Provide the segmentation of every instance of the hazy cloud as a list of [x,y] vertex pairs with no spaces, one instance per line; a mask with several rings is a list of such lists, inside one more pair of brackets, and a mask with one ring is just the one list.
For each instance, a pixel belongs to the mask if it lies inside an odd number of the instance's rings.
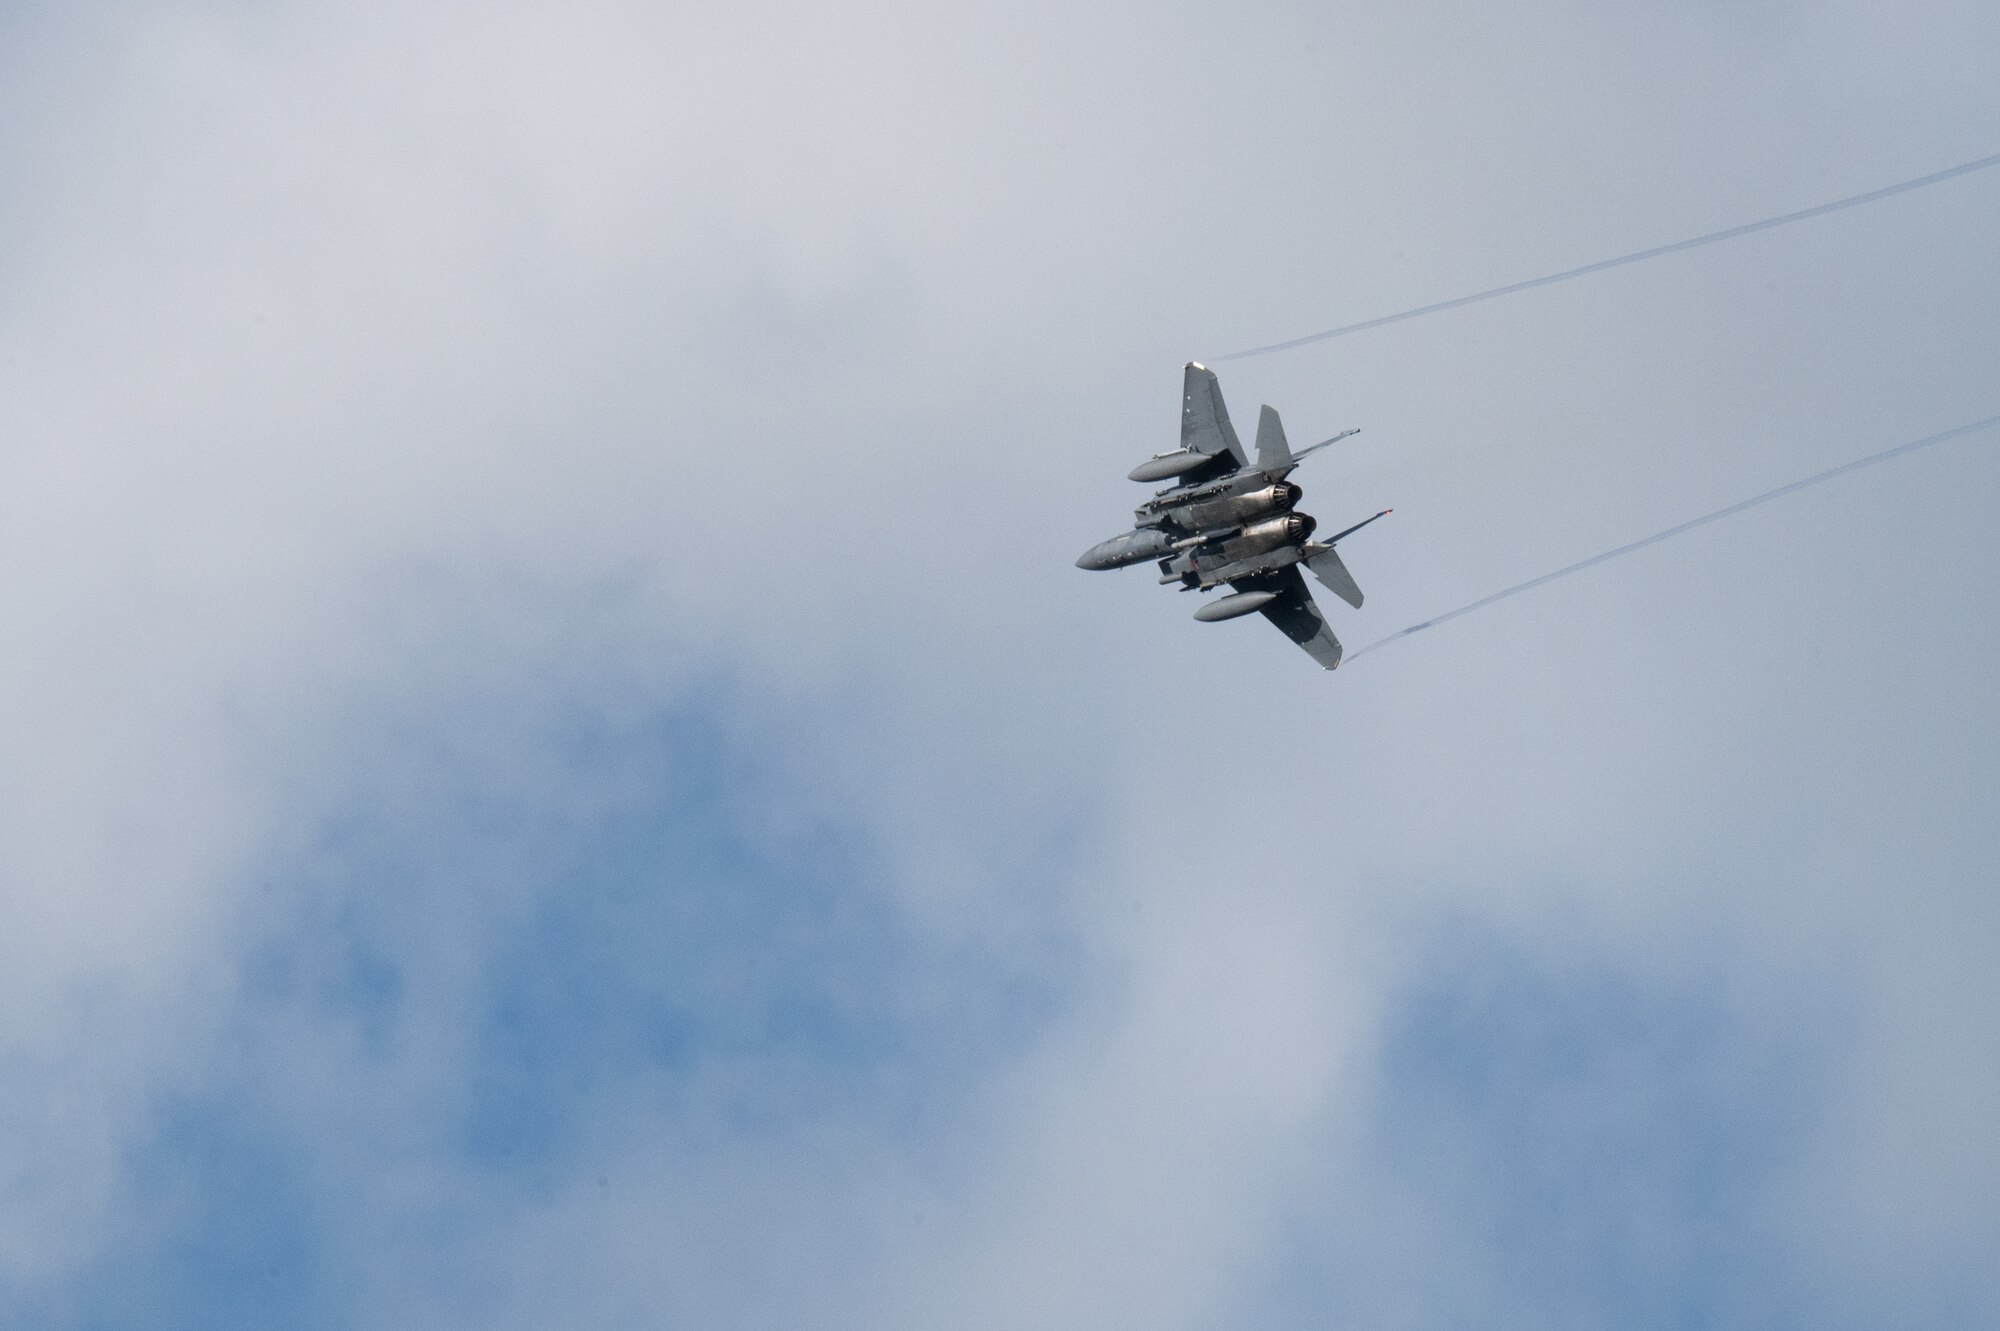
[[[1409,6],[1321,13],[1133,6],[958,15],[916,6],[680,12],[605,2],[574,6],[64,6],[4,19],[0,155],[11,184],[0,297],[0,685],[0,1307],[40,1325],[1229,1325],[1361,1320],[1960,1326],[1992,1314],[1994,982],[1993,449],[1945,448],[1582,576],[1328,679],[1253,625],[1210,629],[1144,577],[1085,577],[1069,561],[1123,519],[1128,466],[1172,438],[1180,361],[1708,230],[1993,151],[1986,9],[1649,11]],[[1307,465],[1307,509],[1338,526],[1394,504],[1347,556],[1369,602],[1334,625],[1349,643],[1874,448],[1992,415],[1994,182],[1981,176],[1725,246],[1228,368],[1223,387],[1240,418],[1270,400],[1300,439],[1365,428]]]

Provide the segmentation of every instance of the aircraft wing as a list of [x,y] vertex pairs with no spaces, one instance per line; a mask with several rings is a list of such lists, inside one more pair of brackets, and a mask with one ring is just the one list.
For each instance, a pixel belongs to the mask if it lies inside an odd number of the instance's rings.
[[1184,375],[1184,405],[1181,441],[1182,449],[1208,455],[1228,453],[1237,467],[1248,466],[1248,457],[1230,422],[1216,374],[1198,363],[1191,362],[1186,365]]
[[1342,647],[1319,611],[1297,566],[1293,565],[1281,570],[1230,583],[1236,590],[1263,590],[1277,592],[1276,598],[1259,609],[1263,615],[1328,670],[1337,668],[1342,658]]

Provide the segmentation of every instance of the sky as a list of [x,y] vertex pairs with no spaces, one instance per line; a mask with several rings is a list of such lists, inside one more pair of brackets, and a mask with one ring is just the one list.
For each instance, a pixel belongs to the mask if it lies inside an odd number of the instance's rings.
[[[82,3],[0,9],[0,1322],[31,1328],[1297,1327],[1957,1328],[1999,1322],[2000,1022],[2000,711],[1993,690],[2000,442],[1973,435],[1834,481],[1411,637],[1329,676],[1255,620],[1204,626],[1149,576],[1073,567],[1145,495],[1123,473],[1175,441],[1182,365],[1823,203],[2000,151],[1999,15],[1985,4],[804,6]],[[1218,368],[1239,426],[1270,402],[1299,444],[1361,426],[1297,476],[1323,527],[1396,510],[1342,547],[1367,603],[1321,602],[1349,650],[1486,594],[1824,468],[1997,412],[2000,170],[1576,281]]]

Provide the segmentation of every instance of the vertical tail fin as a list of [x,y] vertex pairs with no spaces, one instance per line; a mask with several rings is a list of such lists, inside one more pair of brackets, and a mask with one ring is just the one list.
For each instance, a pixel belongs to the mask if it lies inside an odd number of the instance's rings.
[[1267,471],[1294,466],[1294,458],[1289,449],[1278,413],[1267,404],[1261,408],[1256,441],[1258,468]]
[[1184,369],[1184,408],[1181,435],[1182,450],[1212,456],[1227,452],[1238,466],[1247,465],[1248,460],[1229,420],[1216,375],[1204,366],[1191,361]]

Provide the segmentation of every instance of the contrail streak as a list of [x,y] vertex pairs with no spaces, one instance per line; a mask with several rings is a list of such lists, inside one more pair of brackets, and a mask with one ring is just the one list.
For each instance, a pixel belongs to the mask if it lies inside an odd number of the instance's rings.
[[1432,314],[1727,240],[1854,207],[1938,183],[2000,164],[2000,153],[1892,185],[1809,208],[1468,295],[1214,358],[1217,363],[1276,352]]
[[1408,627],[1359,649],[1346,659],[1350,662],[1390,643],[1473,612],[1494,603],[1661,542],[1776,499],[1893,458],[2000,425],[2000,416],[1994,416],[1883,450],[1784,485],[1640,539],[1507,588],[1433,618]]

